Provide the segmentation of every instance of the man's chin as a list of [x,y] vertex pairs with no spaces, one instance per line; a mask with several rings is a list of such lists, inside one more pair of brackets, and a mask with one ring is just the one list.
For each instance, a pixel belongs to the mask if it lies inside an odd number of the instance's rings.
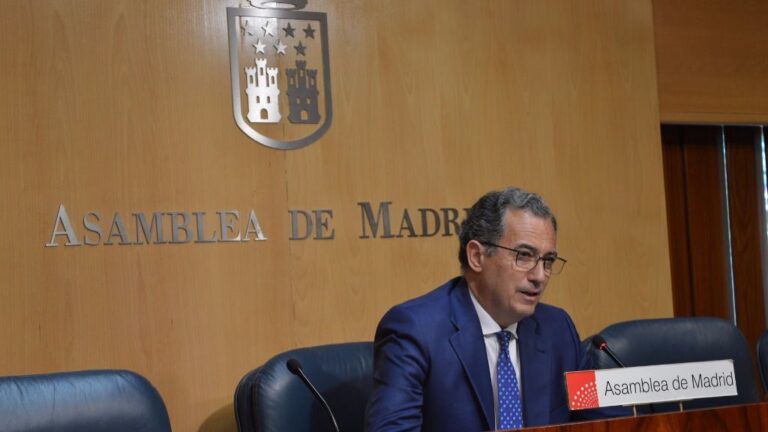
[[512,314],[516,318],[513,322],[517,322],[530,316],[534,314],[538,301],[532,304],[527,302],[524,304],[517,304],[513,309]]

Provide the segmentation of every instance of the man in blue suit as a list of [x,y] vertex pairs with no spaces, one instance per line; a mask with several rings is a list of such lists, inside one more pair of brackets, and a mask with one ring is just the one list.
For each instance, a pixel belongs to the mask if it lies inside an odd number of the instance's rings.
[[382,318],[375,335],[374,388],[367,410],[368,431],[480,431],[562,423],[574,420],[626,414],[623,410],[603,411],[599,410],[571,412],[568,408],[563,372],[591,368],[591,364],[581,345],[573,322],[564,310],[539,302],[551,276],[560,272],[566,262],[556,252],[557,222],[551,211],[538,195],[514,188],[486,194],[473,205],[461,227],[459,258],[463,274],[425,295],[394,307]]

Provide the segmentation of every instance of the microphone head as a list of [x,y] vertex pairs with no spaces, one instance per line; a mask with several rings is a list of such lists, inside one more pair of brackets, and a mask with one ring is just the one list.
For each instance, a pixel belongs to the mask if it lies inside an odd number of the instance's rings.
[[607,343],[605,339],[599,334],[596,335],[591,338],[592,345],[602,351],[606,348],[608,344]]
[[291,358],[287,361],[286,365],[288,369],[292,374],[297,375],[301,372],[302,368],[302,367],[299,361],[293,358]]

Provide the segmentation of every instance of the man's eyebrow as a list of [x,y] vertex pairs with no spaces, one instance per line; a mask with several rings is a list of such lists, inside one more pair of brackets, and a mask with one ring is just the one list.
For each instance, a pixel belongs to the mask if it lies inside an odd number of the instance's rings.
[[[527,251],[531,252],[537,255],[540,253],[539,249],[532,245],[525,243],[520,243],[514,248],[517,249],[523,249]],[[539,256],[546,257],[556,257],[558,256],[557,251],[550,251],[541,255]]]
[[528,251],[535,253],[533,254],[538,254],[538,250],[535,246],[525,243],[520,243],[514,247],[516,248],[514,249],[524,249]]

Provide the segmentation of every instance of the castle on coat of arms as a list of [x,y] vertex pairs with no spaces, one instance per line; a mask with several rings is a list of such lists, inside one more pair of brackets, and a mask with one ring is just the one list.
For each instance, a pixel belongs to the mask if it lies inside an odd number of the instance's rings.
[[315,124],[319,122],[320,118],[318,107],[317,69],[306,69],[306,61],[296,60],[296,68],[290,68],[286,70],[288,82],[287,94],[289,102],[289,120],[293,123],[300,123]]
[[[263,58],[255,59],[256,67],[245,67],[246,79],[246,93],[248,97],[248,108],[247,119],[253,123],[277,123],[282,119],[279,107],[278,67],[267,67],[267,60]],[[288,68],[285,72],[287,79],[287,94],[289,105],[289,113],[288,118],[291,123],[316,124],[321,120],[318,106],[317,69],[306,69],[306,61],[295,61],[296,68]]]
[[278,67],[266,67],[267,60],[262,58],[255,59],[256,67],[251,67],[245,68],[246,76],[246,93],[248,97],[248,110],[247,117],[250,122],[257,123],[276,123],[280,121],[281,117],[279,109],[279,95],[280,91],[277,84]]

